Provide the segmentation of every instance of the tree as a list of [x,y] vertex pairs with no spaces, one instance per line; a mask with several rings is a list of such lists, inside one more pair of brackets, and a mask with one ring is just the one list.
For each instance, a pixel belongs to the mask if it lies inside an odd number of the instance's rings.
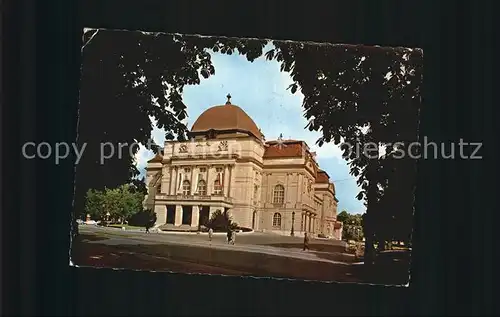
[[205,225],[207,228],[211,228],[213,231],[218,232],[226,232],[229,228],[233,230],[237,230],[238,224],[231,220],[230,216],[227,212],[223,212],[220,210],[216,210],[211,216],[210,218]]
[[96,219],[98,220],[103,218],[104,214],[103,204],[104,202],[104,196],[102,192],[96,190],[90,189],[89,189],[86,196],[85,213],[89,215],[92,219]]
[[[82,51],[82,62],[78,137],[78,144],[81,148],[86,143],[85,153],[76,168],[75,212],[80,215],[84,209],[85,196],[88,189],[116,188],[122,184],[134,181],[139,172],[135,166],[133,157],[127,154],[136,154],[139,146],[131,145],[136,142],[146,145],[152,130],[151,117],[159,128],[165,129],[167,140],[177,139],[181,140],[185,139],[186,127],[183,120],[187,117],[186,106],[183,102],[182,96],[184,85],[198,85],[201,79],[215,74],[209,50],[226,54],[237,52],[246,56],[249,62],[262,55],[262,49],[268,40],[245,40],[225,38],[215,38],[156,33],[92,30],[84,34],[84,47]],[[119,149],[118,143],[127,144]],[[153,146],[152,150],[156,152],[158,147]],[[121,149],[121,155],[117,152]]]
[[157,218],[157,217],[156,213],[152,210],[151,209],[147,209],[138,212],[131,216],[128,221],[130,225],[144,227],[150,228],[153,227],[156,222]]
[[363,237],[362,216],[358,214],[349,214],[345,210],[337,215],[337,220],[343,222],[343,233],[342,235],[345,240],[349,240],[362,241]]
[[130,184],[131,186],[130,190],[133,192],[137,192],[142,194],[143,197],[147,195],[147,188],[145,183],[145,179],[144,177],[140,179],[133,179]]
[[[365,200],[367,212],[364,216],[363,227],[366,239],[365,256],[367,265],[372,262],[376,232],[381,230],[384,218],[379,216],[381,212],[381,199],[384,188],[380,186],[385,180],[378,154],[381,146],[400,140],[407,143],[415,140],[418,133],[418,113],[420,105],[420,87],[422,83],[422,54],[421,50],[401,49],[385,49],[360,46],[350,46],[312,45],[301,43],[280,42],[274,41],[276,48],[266,53],[266,57],[281,62],[281,70],[289,72],[294,82],[290,86],[291,93],[296,93],[300,89],[304,96],[303,106],[310,130],[322,131],[323,135],[318,141],[319,146],[332,141],[336,144],[340,144],[342,140],[349,145],[344,147],[344,157],[349,163],[352,175],[358,178],[358,184],[362,189],[356,198]],[[357,147],[364,149],[368,143],[372,145],[373,157],[358,155],[352,150]],[[368,127],[368,132],[363,132],[363,127]]]
[[144,195],[129,184],[125,184],[113,189],[107,188],[102,191],[92,189],[88,190],[86,197],[86,212],[90,214],[93,219],[98,220],[103,220],[108,218],[108,213],[111,220],[114,221],[119,221],[123,224],[126,219],[138,212],[142,211],[142,202]]
[[347,223],[349,219],[350,215],[347,213],[348,212],[344,210],[337,215],[337,220],[343,223]]
[[135,191],[133,187],[129,184],[125,184],[119,187],[120,193],[120,208],[121,206],[120,218],[123,220],[128,219],[132,215],[142,210],[142,202],[145,196],[141,192]]

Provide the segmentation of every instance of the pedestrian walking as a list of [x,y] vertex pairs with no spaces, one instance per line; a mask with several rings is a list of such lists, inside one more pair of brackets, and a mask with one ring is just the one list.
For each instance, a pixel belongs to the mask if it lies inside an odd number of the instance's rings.
[[212,241],[213,233],[213,229],[211,228],[209,228],[208,234],[208,238],[210,242]]
[[309,238],[308,233],[304,233],[303,251],[304,251],[308,250],[309,252]]
[[231,244],[233,245],[235,244],[236,232],[234,229],[231,233]]

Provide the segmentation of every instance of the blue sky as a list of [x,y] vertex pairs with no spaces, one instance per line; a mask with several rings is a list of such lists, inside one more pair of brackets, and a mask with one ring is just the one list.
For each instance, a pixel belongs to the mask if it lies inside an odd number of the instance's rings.
[[[359,191],[356,181],[349,173],[349,168],[347,164],[341,157],[341,152],[339,147],[333,144],[324,144],[321,148],[314,144],[321,135],[320,132],[311,132],[305,129],[307,122],[303,114],[302,104],[303,96],[300,91],[292,95],[290,91],[286,89],[292,81],[287,72],[280,72],[280,64],[275,61],[267,61],[263,56],[253,62],[248,62],[245,57],[238,54],[226,55],[210,52],[216,73],[208,79],[202,79],[200,85],[184,87],[183,99],[187,107],[188,117],[186,122],[189,129],[199,115],[211,106],[225,104],[228,92],[232,97],[232,103],[239,106],[252,118],[268,140],[277,139],[282,132],[284,138],[304,140],[312,150],[317,152],[317,159],[320,167],[328,173],[336,188],[337,197],[339,201],[338,212],[346,210],[350,213],[364,213],[363,201],[358,201],[355,197]],[[155,155],[151,152],[142,147],[136,157],[138,167],[143,175],[147,160]],[[164,144],[164,131],[155,127],[153,122],[154,129],[151,137],[159,144]],[[264,53],[273,46],[269,44],[264,50]]]

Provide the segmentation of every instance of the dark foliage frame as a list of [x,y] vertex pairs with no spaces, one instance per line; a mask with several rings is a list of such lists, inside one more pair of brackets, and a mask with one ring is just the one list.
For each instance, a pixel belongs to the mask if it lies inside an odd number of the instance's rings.
[[[249,2],[181,1],[114,1],[91,0],[75,2],[65,0],[36,2],[18,0],[2,4],[4,19],[12,28],[2,30],[2,37],[8,45],[2,52],[2,77],[2,124],[1,128],[2,148],[1,174],[2,186],[2,305],[5,314],[42,315],[272,315],[384,315],[478,313],[493,302],[488,287],[479,276],[465,277],[466,270],[454,259],[443,259],[452,254],[453,244],[482,245],[471,257],[482,258],[487,247],[473,238],[465,239],[450,228],[468,229],[466,208],[485,209],[479,188],[463,188],[463,182],[483,184],[481,165],[464,162],[419,161],[419,180],[417,192],[412,280],[409,288],[229,277],[188,275],[69,267],[70,216],[73,192],[74,156],[57,165],[48,160],[25,160],[19,150],[24,142],[74,142],[76,135],[81,38],[83,26],[122,29],[294,40],[391,46],[411,46],[424,48],[425,105],[421,115],[421,134],[435,140],[452,140],[456,135],[482,141],[484,130],[473,128],[482,126],[486,112],[471,112],[471,107],[489,102],[484,96],[489,86],[474,84],[474,79],[484,79],[484,73],[470,59],[467,49],[456,52],[457,37],[449,35],[436,39],[442,31],[465,32],[467,26],[456,31],[455,10],[472,11],[467,5],[447,4],[447,8],[432,8],[419,2],[366,2],[340,6],[331,2],[284,2],[258,1]],[[460,56],[470,63],[462,63],[473,77],[452,72]],[[469,80],[468,92],[479,97],[468,99],[457,79],[458,74]],[[461,301],[457,285],[466,283],[469,301]],[[480,45],[482,39],[471,37],[468,46]],[[459,176],[461,180],[445,186],[445,179]],[[466,305],[478,297],[484,306]],[[487,236],[491,227],[475,228]],[[460,21],[472,29],[474,21]],[[483,265],[481,275],[492,267]],[[469,174],[464,170],[467,166],[475,170]],[[492,57],[483,51],[482,60]],[[470,102],[465,107],[458,107],[466,100]],[[444,44],[452,45],[447,51]]]

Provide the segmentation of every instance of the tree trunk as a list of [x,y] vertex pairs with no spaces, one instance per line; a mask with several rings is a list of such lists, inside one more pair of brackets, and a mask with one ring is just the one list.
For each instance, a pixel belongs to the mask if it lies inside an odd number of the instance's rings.
[[387,241],[383,238],[379,238],[378,243],[378,252],[381,252],[385,250],[386,249],[386,245]]

